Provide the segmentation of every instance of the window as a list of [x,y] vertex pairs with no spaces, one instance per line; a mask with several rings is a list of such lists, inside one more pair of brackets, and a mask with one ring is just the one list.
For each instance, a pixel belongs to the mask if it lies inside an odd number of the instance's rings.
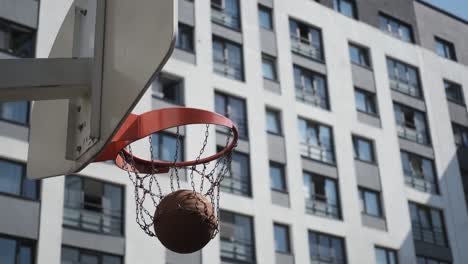
[[211,0],[211,18],[212,22],[219,24],[232,29],[239,30],[241,25],[240,15],[239,0]]
[[24,164],[2,159],[0,159],[0,193],[17,196],[20,197],[35,200],[39,199],[39,181],[29,180],[26,176],[26,167]]
[[152,94],[154,98],[158,98],[173,104],[182,105],[184,100],[183,97],[183,79],[167,74],[163,73],[156,79],[152,86]]
[[0,52],[4,52],[12,55],[18,57],[26,57],[30,58],[34,57],[35,41],[35,32],[34,30],[6,20],[0,18]]
[[253,221],[251,217],[221,210],[220,215],[220,222],[221,258],[222,260],[236,263],[255,263],[255,249],[253,225]]
[[124,219],[123,208],[123,188],[116,185],[92,179],[71,175],[73,176],[66,176],[65,182],[64,216],[63,225],[67,227],[76,228],[89,231],[119,236],[123,235],[123,223]]
[[355,99],[356,107],[357,111],[368,114],[373,115],[378,115],[376,100],[376,97],[374,93],[369,92],[356,88],[355,91]]
[[280,135],[282,135],[281,120],[280,116],[280,112],[275,110],[267,109],[266,110],[266,124],[267,132],[271,134]]
[[352,63],[369,68],[371,67],[369,51],[369,49],[364,47],[349,43],[349,50],[351,61]]
[[4,120],[15,123],[25,125],[29,124],[29,116],[30,106],[29,102],[21,101],[17,101],[19,102],[0,102],[0,120]]
[[444,261],[440,261],[432,258],[421,256],[417,256],[417,264],[449,264],[449,262]]
[[340,219],[340,208],[339,204],[337,188],[337,184],[335,180],[326,177],[311,173],[307,172],[303,172],[305,194],[306,212],[312,214],[336,219]]
[[152,154],[152,159],[156,160],[171,161],[169,162],[178,161],[182,161],[184,154],[184,137],[165,132],[158,132],[160,133],[155,133],[151,135],[151,141],[153,153]]
[[312,264],[320,264],[324,263],[331,264],[347,264],[344,246],[344,240],[341,238],[326,234],[320,233],[313,231],[309,231],[309,252]]
[[398,261],[396,251],[394,250],[389,249],[380,247],[375,247],[376,263],[377,264],[398,264]]
[[326,110],[329,110],[328,93],[326,81],[324,76],[318,73],[310,71],[304,68],[294,65],[294,76],[296,95],[296,99],[303,102],[319,107]]
[[399,61],[393,59],[387,58],[387,63],[388,71],[390,82],[390,88],[392,89],[413,97],[422,98],[421,84],[420,86],[418,69],[414,67]]
[[299,131],[301,148],[301,155],[309,158],[327,163],[334,164],[335,162],[335,156],[333,144],[332,131],[333,130],[329,127],[315,122],[309,121],[298,117],[298,127]]
[[456,123],[452,123],[452,127],[454,135],[455,143],[458,148],[463,147],[468,147],[468,128],[457,124]]
[[456,83],[445,80],[444,81],[444,85],[447,99],[450,101],[460,105],[465,105],[463,90],[461,85]]
[[437,194],[438,193],[438,189],[435,172],[435,167],[433,161],[431,160],[415,154],[403,151],[401,151],[401,160],[404,174],[405,178],[405,183],[409,186],[415,189],[425,192]]
[[271,189],[274,191],[282,192],[286,193],[287,192],[287,188],[285,176],[284,165],[278,163],[272,162],[270,162],[269,167],[270,179],[271,185]]
[[258,10],[259,8],[259,24],[261,28],[269,30],[273,30],[273,26],[272,11],[270,8],[260,5],[259,4]]
[[346,16],[353,18],[357,18],[357,13],[356,2],[355,4],[354,0],[335,0],[333,1],[334,5],[334,9],[339,12]]
[[421,241],[431,244],[446,247],[448,246],[446,237],[444,221],[442,212],[440,210],[424,206],[416,203],[410,202],[409,204],[412,227],[413,236],[414,240]]
[[421,112],[405,106],[394,103],[394,109],[398,132],[399,137],[418,143],[426,145],[430,145],[430,140],[428,128],[425,113]]
[[324,61],[321,31],[318,29],[301,22],[290,19],[290,26],[291,48],[293,52],[312,59],[320,61]]
[[355,136],[353,136],[354,158],[362,161],[374,163],[376,162],[374,155],[374,146],[372,141],[361,137]]
[[455,48],[454,44],[448,41],[438,37],[435,37],[435,45],[436,53],[440,56],[446,58],[450,60],[457,61],[456,55]]
[[15,238],[8,236],[3,236],[3,234],[0,238],[0,263],[5,264],[31,264],[35,263],[35,242],[30,240],[19,238]]
[[215,112],[219,114],[223,115],[231,119],[236,125],[239,131],[239,135],[241,139],[245,139],[248,137],[247,118],[247,111],[246,107],[245,100],[235,97],[220,93],[216,92],[215,95]]
[[263,78],[266,79],[274,81],[277,81],[276,64],[276,59],[273,57],[263,54],[262,55],[262,68]]
[[412,29],[411,26],[397,19],[381,13],[380,15],[379,13],[379,28],[383,31],[403,41],[412,43],[414,42],[413,37]]
[[178,29],[176,41],[176,48],[190,52],[194,52],[194,44],[193,27],[185,24],[179,23],[178,25]]
[[242,49],[240,45],[230,41],[222,39],[218,37],[213,37],[213,54],[214,72],[222,75],[232,79],[239,80],[243,81],[244,78],[243,67]]
[[286,254],[291,254],[289,227],[286,225],[279,224],[275,223],[274,226],[274,231],[275,247],[275,251],[279,253]]
[[232,155],[231,167],[228,173],[226,173],[222,182],[221,183],[221,189],[226,192],[235,194],[243,196],[251,197],[250,167],[249,155],[234,151]]
[[382,218],[383,216],[380,199],[380,193],[366,189],[362,188],[359,188],[359,192],[361,205],[361,213],[367,215],[369,215],[375,217]]
[[81,249],[65,246],[63,245],[61,255],[61,264],[83,263],[84,264],[122,264],[122,257],[99,252]]

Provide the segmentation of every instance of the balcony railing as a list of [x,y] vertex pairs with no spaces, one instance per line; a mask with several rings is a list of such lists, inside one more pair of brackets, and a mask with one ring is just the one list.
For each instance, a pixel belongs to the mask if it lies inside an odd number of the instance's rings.
[[302,86],[296,85],[296,99],[303,102],[319,107],[323,109],[328,109],[328,101],[326,97],[322,96],[321,96],[315,91],[311,91],[307,90],[303,87]]
[[421,93],[418,84],[408,82],[407,80],[395,79],[390,79],[390,85],[391,89],[395,90],[413,97],[422,98]]
[[[66,226],[102,233],[117,235],[121,235],[122,231],[122,226],[123,222],[122,213],[120,210],[116,210],[106,209],[97,204],[85,203],[80,204],[65,204],[64,209],[64,215],[63,224]],[[96,208],[97,211],[86,209],[84,208]]]
[[223,8],[222,6],[212,3],[211,6],[211,18],[213,22],[223,25],[230,28],[236,29],[240,29],[240,19],[238,14],[229,11]]
[[401,124],[397,124],[397,128],[398,136],[408,140],[422,144],[427,145],[429,144],[426,133],[418,131],[417,130],[413,128],[407,127]]
[[232,261],[242,263],[254,263],[254,246],[252,241],[233,240],[228,238],[221,237],[221,258]]
[[300,151],[301,155],[309,158],[327,163],[334,164],[335,162],[334,156],[334,152],[332,150],[328,149],[327,148],[301,142],[300,147]]
[[329,199],[326,196],[320,195],[315,194],[305,200],[306,207],[306,211],[307,213],[331,218],[338,219],[340,218],[339,207]]
[[424,175],[421,173],[406,170],[404,171],[405,177],[405,184],[417,190],[429,193],[433,193],[436,194],[437,192],[437,187],[436,183],[426,179],[424,179]]
[[447,246],[444,230],[440,228],[436,227],[429,228],[425,227],[423,227],[418,223],[412,222],[412,230],[413,236],[415,240],[437,245],[445,247]]
[[251,194],[250,182],[248,178],[250,176],[239,177],[241,176],[234,175],[231,177],[226,177],[226,175],[221,183],[221,190],[231,193],[244,196],[250,196]]
[[313,264],[344,264],[346,263],[345,259],[332,256],[321,256],[317,255],[315,256],[311,256],[310,259],[311,260],[310,263]]
[[[242,139],[246,139],[248,136],[247,122],[246,122],[245,118],[233,116],[231,115],[224,115],[228,118],[232,120],[237,127],[239,132],[239,137]],[[216,130],[219,132],[226,134],[230,133],[231,129],[226,127],[220,126],[216,126]]]
[[313,43],[308,39],[299,37],[300,36],[294,35],[290,35],[291,41],[291,50],[294,52],[304,56],[307,57],[317,60],[321,61],[323,60],[323,56],[321,48],[321,46]]
[[243,78],[243,73],[242,68],[238,65],[233,65],[224,60],[214,60],[214,70],[215,72],[232,79],[238,80],[242,80]]

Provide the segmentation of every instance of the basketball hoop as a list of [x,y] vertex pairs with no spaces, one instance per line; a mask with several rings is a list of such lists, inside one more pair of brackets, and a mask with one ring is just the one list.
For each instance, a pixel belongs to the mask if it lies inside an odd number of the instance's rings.
[[[238,136],[238,129],[230,119],[215,113],[199,109],[178,107],[155,110],[139,115],[131,114],[105,149],[95,161],[115,160],[115,164],[120,168],[128,172],[128,176],[134,186],[136,205],[136,221],[144,232],[151,237],[156,236],[162,244],[171,250],[180,253],[190,253],[201,249],[213,238],[219,233],[219,216],[220,184],[224,177],[230,170],[232,153],[237,144]],[[187,161],[179,161],[181,142],[180,128],[188,125],[204,125],[205,134],[202,146],[195,159]],[[169,129],[176,129],[176,148],[172,161],[158,159],[154,153],[152,138],[153,134]],[[223,131],[227,131],[226,140],[223,148],[216,153],[209,156],[204,156],[205,150],[208,143],[210,125],[223,127]],[[148,138],[150,159],[145,159],[134,154],[131,144],[146,137]],[[190,179],[191,190],[181,189],[179,170],[185,170]],[[164,194],[161,179],[165,174],[169,174],[170,192]],[[198,182],[194,179],[194,175],[200,176]],[[208,189],[204,192],[204,186],[208,184]]]

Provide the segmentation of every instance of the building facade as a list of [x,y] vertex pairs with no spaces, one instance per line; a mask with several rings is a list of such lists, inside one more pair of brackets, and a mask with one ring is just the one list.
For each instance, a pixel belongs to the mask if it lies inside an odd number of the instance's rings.
[[[40,264],[79,263],[113,264],[166,263],[170,264],[209,263],[299,263],[399,264],[468,263],[468,221],[468,117],[464,90],[468,85],[468,22],[419,1],[309,0],[210,0],[179,0],[179,28],[175,51],[161,74],[137,106],[135,112],[173,106],[187,106],[211,110],[230,117],[239,127],[240,141],[233,156],[232,173],[223,181],[220,233],[204,250],[187,256],[166,251],[156,239],[147,237],[135,222],[133,188],[125,173],[109,163],[92,164],[78,174],[32,182],[25,178],[30,104],[26,102],[0,103],[0,259],[1,263],[35,263]],[[39,0],[0,0],[0,58],[34,57],[38,20]],[[167,133],[158,136],[157,155],[172,157],[175,135]],[[199,151],[198,136],[188,130],[183,133],[183,155],[190,156]],[[213,129],[208,147],[213,151],[224,142],[226,135]]]

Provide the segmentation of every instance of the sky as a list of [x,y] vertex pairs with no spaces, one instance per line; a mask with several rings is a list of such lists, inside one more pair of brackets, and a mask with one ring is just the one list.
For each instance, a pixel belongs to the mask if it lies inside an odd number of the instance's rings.
[[463,19],[468,20],[468,0],[423,0],[430,3],[453,14],[460,17],[465,18]]

